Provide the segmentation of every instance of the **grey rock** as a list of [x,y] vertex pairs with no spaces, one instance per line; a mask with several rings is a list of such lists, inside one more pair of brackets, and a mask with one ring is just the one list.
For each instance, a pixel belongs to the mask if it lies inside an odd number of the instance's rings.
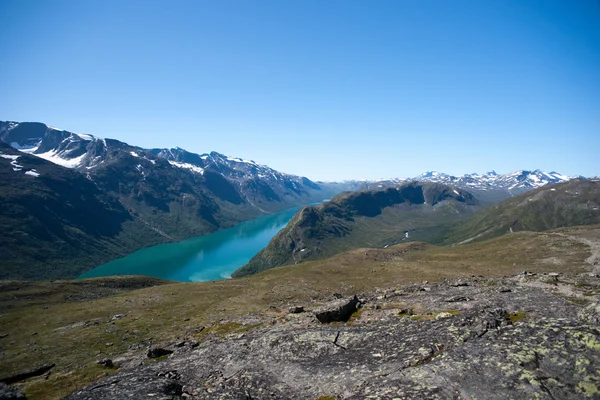
[[27,398],[26,397],[18,388],[7,385],[6,383],[0,382],[0,400],[24,400]]
[[468,297],[464,296],[454,296],[449,298],[448,298],[444,301],[447,302],[462,302],[471,301],[472,299]]
[[108,358],[105,358],[98,361],[97,364],[102,365],[108,368],[113,368],[114,366],[113,362],[112,360]]
[[[473,283],[469,286],[455,287],[447,284],[431,285],[431,292],[420,292],[417,286],[403,288],[401,298],[393,293],[377,301],[381,308],[365,307],[358,318],[348,322],[324,323],[315,320],[312,313],[305,313],[273,325],[265,323],[239,337],[215,337],[200,343],[194,351],[177,353],[163,360],[131,368],[122,368],[118,373],[72,393],[67,399],[105,400],[118,398],[269,399],[314,399],[324,396],[348,400],[374,398],[391,400],[395,398],[410,399],[574,399],[597,398],[596,390],[600,387],[600,330],[586,319],[576,316],[582,307],[551,291],[551,287],[519,285],[515,277],[516,290],[510,296],[500,293],[495,286]],[[341,308],[358,305],[358,297],[349,300],[336,300],[322,307],[320,312],[340,313]],[[460,294],[473,301],[452,303],[455,310],[448,310],[446,299]],[[363,295],[366,300],[376,300],[380,293]],[[518,313],[521,318],[512,322],[507,317]],[[435,319],[442,313],[451,314],[452,318]]]
[[452,285],[452,286],[457,287],[464,287],[469,286],[471,285],[467,282],[459,281],[458,282]]
[[438,314],[435,317],[436,320],[444,319],[448,318],[452,318],[453,316],[454,315],[448,312],[442,312]]
[[578,315],[581,320],[590,324],[596,325],[600,325],[600,301],[596,301],[586,307],[580,311]]
[[168,379],[176,380],[180,380],[181,378],[181,374],[180,374],[175,370],[171,370],[171,371],[158,372],[157,376],[162,377],[164,377]]
[[356,295],[349,300],[340,300],[330,303],[329,305],[318,308],[314,311],[315,316],[321,323],[342,322],[347,322],[352,314],[357,311],[360,301]]
[[203,326],[198,326],[187,330],[186,332],[186,336],[189,335],[196,334],[201,332],[206,328]]
[[172,350],[161,348],[150,348],[147,353],[147,357],[150,358],[157,358],[168,355],[172,354],[173,352]]

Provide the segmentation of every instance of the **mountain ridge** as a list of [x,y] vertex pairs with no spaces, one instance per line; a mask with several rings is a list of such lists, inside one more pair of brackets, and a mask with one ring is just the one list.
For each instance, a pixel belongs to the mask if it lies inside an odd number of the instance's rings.
[[[90,135],[70,132],[37,122],[0,122],[0,141],[7,143],[11,149],[0,162],[8,164],[6,171],[20,172],[19,178],[23,183],[32,178],[46,179],[45,173],[55,174],[58,169],[48,167],[25,169],[15,167],[21,158],[35,165],[34,157],[80,174],[103,193],[116,199],[136,224],[127,223],[127,236],[143,238],[137,246],[131,241],[119,250],[106,251],[112,258],[94,258],[86,261],[82,253],[83,265],[78,267],[81,271],[140,248],[170,241],[177,241],[223,229],[265,213],[277,212],[289,207],[320,201],[343,191],[376,186],[377,190],[396,186],[400,183],[408,184],[410,180],[402,179],[378,182],[314,182],[307,178],[280,172],[251,160],[229,156],[216,152],[197,154],[178,147],[146,149],[114,139],[105,139]],[[510,196],[515,192],[547,184],[552,180],[565,180],[570,178],[554,172],[547,173],[537,170],[500,175],[492,171],[483,175],[473,174],[458,178],[447,174],[428,172],[419,177],[424,181],[439,184],[453,184],[456,188],[469,189],[482,204],[490,204]],[[38,196],[21,184],[20,196]],[[6,246],[19,246],[23,244],[22,239],[14,238]],[[82,243],[96,243],[98,233],[94,233]],[[101,239],[101,247],[113,243],[115,237]],[[66,211],[54,202],[52,211],[59,214]],[[39,266],[48,261],[42,258],[30,264]],[[5,258],[0,264],[9,269],[10,259]],[[11,226],[18,223],[14,216],[5,214],[5,218],[12,218]],[[60,263],[65,264],[70,251],[66,251]],[[69,193],[59,193],[58,198],[69,198]],[[59,190],[70,190],[67,185],[58,185]],[[62,239],[52,245],[63,246]],[[7,192],[12,189],[5,186],[3,190]],[[50,277],[58,278],[59,274]]]
[[477,196],[483,203],[492,204],[528,191],[550,184],[558,183],[581,177],[582,176],[568,176],[553,171],[548,173],[538,169],[533,170],[521,170],[504,174],[499,174],[492,170],[483,174],[474,173],[457,176],[435,171],[428,171],[411,178],[394,178],[375,181],[352,182],[361,189],[371,189],[391,187],[404,183],[413,181],[432,182],[455,186],[459,188],[468,190]]
[[578,178],[569,181],[539,188],[490,206],[467,220],[458,223],[433,242],[441,244],[462,244],[474,241],[479,241],[520,231],[544,231],[563,227],[595,224],[600,223],[600,180]]
[[239,277],[279,266],[325,258],[347,250],[363,247],[387,247],[407,239],[409,234],[417,240],[425,240],[435,234],[440,224],[449,223],[465,218],[482,207],[479,202],[470,192],[443,184],[428,182],[412,182],[378,190],[347,192],[334,196],[330,201],[301,209],[292,219],[289,224],[276,235],[267,246],[252,258],[246,265],[234,272],[233,277]]
[[[75,133],[36,122],[28,122],[0,121],[0,139],[18,150],[33,154],[64,166],[77,168],[84,167],[91,169],[95,167],[94,159],[97,155],[97,150],[91,158],[83,159],[82,143],[100,141],[107,147],[106,141],[124,143],[114,139],[105,139],[91,135]],[[383,187],[411,181],[418,181],[442,183],[456,186],[460,188],[476,190],[505,190],[509,193],[508,197],[549,184],[562,182],[584,176],[568,176],[555,171],[547,172],[535,168],[535,170],[518,170],[510,173],[498,174],[493,170],[483,173],[470,173],[458,176],[436,171],[427,171],[412,178],[395,178],[375,180],[345,180],[338,182],[319,182],[323,184],[336,184],[345,183],[352,187],[379,185]],[[202,154],[190,152],[180,147],[150,149],[134,146],[130,147],[169,161],[171,165],[201,173],[207,167],[211,166],[216,169],[225,167],[247,173],[254,170],[255,174],[262,177],[277,176],[273,179],[279,179],[283,176],[298,178],[308,184],[319,185],[305,177],[279,172],[267,166],[259,164],[254,161],[230,156],[214,151]],[[23,124],[34,125],[38,137],[27,136],[21,139],[6,134]],[[68,144],[56,149],[51,146],[59,139],[71,138]],[[40,140],[45,135],[40,132],[44,127],[55,134],[47,141]]]
[[[382,205],[372,201],[355,201],[353,206],[348,207],[348,198],[384,197],[386,193],[421,184],[422,190],[436,191],[438,200],[455,199],[472,206],[481,205],[470,192],[443,184],[427,182],[405,184],[372,191],[345,193],[335,196],[332,200],[317,207],[305,207],[294,216],[289,225],[277,234],[262,251],[231,276],[238,277],[285,265],[320,259],[354,248],[365,247],[387,247],[401,241],[422,241],[439,244],[452,245],[489,239],[505,234],[520,231],[542,231],[564,227],[600,223],[600,187],[597,180],[579,178],[532,190],[495,204],[485,207],[467,209],[463,207],[432,208],[436,213],[423,214],[412,205],[410,212],[403,212],[392,201]],[[425,196],[421,204],[434,203]],[[383,217],[375,218],[384,211],[388,211]],[[369,218],[355,218],[357,214]]]
[[[250,161],[221,155],[215,152],[205,155],[195,155],[182,149],[147,150],[113,139],[104,139],[57,129],[41,123],[0,122],[0,140],[3,144],[0,157],[1,170],[7,177],[0,189],[0,199],[7,204],[31,201],[56,216],[55,224],[66,223],[65,228],[80,226],[78,240],[65,240],[66,236],[51,236],[38,240],[38,245],[48,251],[37,252],[39,257],[17,267],[18,257],[4,257],[0,262],[0,278],[44,279],[71,278],[96,266],[144,247],[211,233],[263,214],[277,212],[294,206],[307,204],[327,198],[347,187],[314,183],[306,178],[282,173]],[[107,196],[117,202],[128,216],[116,230],[104,236],[85,224],[84,203],[66,200],[77,191],[68,182],[81,182],[82,178],[87,186],[91,197]],[[11,213],[6,207],[2,214],[8,227],[23,224],[25,232],[35,232],[36,220],[27,217],[36,213],[33,209],[21,214]],[[22,236],[0,239],[3,249],[11,254],[20,254],[27,242]],[[30,179],[39,179],[40,184],[52,183],[56,191],[47,197],[48,186],[39,191]],[[128,237],[124,246],[114,246],[120,235]],[[65,219],[66,212],[76,214],[79,220]],[[69,181],[62,185],[53,184],[56,179]],[[69,203],[75,210],[66,209],[60,204]],[[46,274],[35,274],[35,268],[43,269]],[[63,248],[62,253],[53,252],[54,248]],[[69,259],[79,265],[69,265]]]

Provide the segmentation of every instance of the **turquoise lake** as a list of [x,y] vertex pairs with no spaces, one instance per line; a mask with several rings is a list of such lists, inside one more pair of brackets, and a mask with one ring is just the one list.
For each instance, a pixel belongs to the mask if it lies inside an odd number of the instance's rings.
[[275,214],[261,216],[255,219],[241,223],[231,228],[219,231],[209,235],[201,236],[179,242],[158,245],[140,250],[127,256],[102,265],[78,277],[85,278],[116,275],[145,275],[164,279],[180,281],[208,281],[226,279],[230,277],[233,272],[248,262],[252,257],[266,246],[272,237],[285,227],[292,217],[302,207],[295,207]]

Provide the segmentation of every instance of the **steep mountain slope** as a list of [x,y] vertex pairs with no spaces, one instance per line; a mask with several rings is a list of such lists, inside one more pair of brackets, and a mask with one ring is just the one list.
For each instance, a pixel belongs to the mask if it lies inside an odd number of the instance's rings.
[[570,181],[540,188],[491,206],[469,219],[459,223],[433,241],[446,244],[460,243],[477,240],[483,240],[513,232],[522,231],[542,231],[562,227],[595,224],[600,223],[600,180],[584,179],[575,179]]
[[[240,202],[244,200],[262,209],[269,211],[273,210],[273,205],[282,202],[289,204],[296,204],[299,198],[318,201],[323,199],[323,191],[327,195],[336,192],[327,184],[318,184],[306,178],[282,173],[266,166],[260,165],[253,161],[228,156],[215,152],[199,155],[180,148],[154,149],[148,151],[158,157],[166,159],[172,165],[201,173],[205,176],[207,186],[232,202]],[[320,196],[313,196],[316,190]],[[229,181],[229,185],[225,184],[224,180]]]
[[[65,185],[46,186],[43,190],[35,185],[28,188],[32,175],[19,174],[3,181],[4,189],[0,194],[1,203],[11,203],[12,186],[23,187],[20,198],[30,196],[36,199],[39,209],[50,209],[57,217],[55,224],[65,221],[65,228],[71,224],[63,214],[64,210],[44,201],[55,198],[59,203],[81,191],[95,189],[97,195],[121,208],[128,223],[123,223],[107,236],[114,245],[110,246],[94,224],[102,222],[90,217],[89,223],[80,228],[79,244],[67,251],[38,251],[34,261],[29,254],[29,244],[23,237],[14,237],[2,247],[13,254],[25,254],[22,260],[16,256],[0,260],[7,277],[32,279],[71,277],[95,266],[143,247],[163,242],[176,241],[226,228],[259,215],[321,200],[331,196],[341,188],[330,185],[320,185],[305,178],[281,173],[253,162],[224,156],[217,153],[200,156],[180,149],[148,151],[113,139],[101,139],[90,135],[78,134],[50,127],[40,123],[0,122],[0,142],[8,143],[13,149],[4,144],[5,155],[33,165],[42,165],[40,182],[58,179]],[[3,226],[25,225],[27,231],[34,231],[34,225],[28,226],[31,221],[5,207],[2,218],[12,221]],[[68,202],[79,216],[88,214],[92,211],[84,202]],[[40,248],[59,248],[54,237],[38,243]],[[5,172],[14,172],[10,166],[13,159],[3,158]],[[36,268],[43,268],[46,273],[38,275],[29,273]],[[28,265],[27,272],[18,265]],[[126,241],[123,236],[133,238]]]
[[142,222],[132,216],[117,199],[100,190],[97,185],[78,172],[58,166],[40,158],[18,152],[0,142],[0,224],[2,231],[0,238],[0,279],[53,279],[61,277],[75,277],[87,267],[119,256],[138,247],[140,242],[153,244],[161,241],[161,236],[156,232],[147,228]]
[[442,184],[413,182],[396,187],[377,191],[363,191],[340,194],[329,201],[314,207],[305,207],[297,213],[287,226],[274,237],[266,248],[261,251],[246,265],[234,273],[235,278],[283,265],[328,257],[346,250],[362,247],[384,247],[405,240],[409,237],[413,240],[425,240],[439,231],[443,225],[459,220],[470,215],[478,209],[478,201],[468,192]]
[[[321,200],[338,192],[334,185],[318,184],[306,178],[282,173],[249,160],[226,156],[215,152],[200,155],[188,152],[180,148],[147,150],[112,139],[102,139],[91,135],[68,132],[39,123],[0,122],[0,140],[23,152],[29,153],[66,167],[74,168],[82,172],[93,176],[116,158],[130,157],[127,167],[137,169],[135,176],[144,175],[154,168],[174,170],[173,175],[188,171],[198,175],[197,179],[218,198],[234,204],[247,203],[261,212],[281,210],[294,205]],[[161,158],[169,163],[157,163]]]

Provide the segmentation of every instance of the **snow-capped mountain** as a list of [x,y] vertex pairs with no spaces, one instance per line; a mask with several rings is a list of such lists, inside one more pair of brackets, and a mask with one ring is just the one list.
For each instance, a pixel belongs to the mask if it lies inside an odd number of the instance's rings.
[[0,122],[0,140],[10,145],[14,148],[22,152],[34,155],[65,167],[72,168],[85,167],[93,164],[94,160],[99,161],[99,157],[107,152],[108,146],[106,141],[90,135],[73,133],[39,123]]
[[506,190],[513,194],[517,194],[529,190],[535,189],[545,185],[568,181],[573,178],[553,171],[548,173],[538,169],[533,171],[521,170],[512,173],[504,174],[498,174],[494,171],[490,171],[483,174],[474,173],[465,175],[458,177],[439,172],[429,171],[414,178],[414,180],[434,182],[448,184],[467,189],[484,190]]
[[574,178],[555,172],[545,172],[538,169],[533,171],[521,170],[512,173],[504,174],[499,174],[494,171],[490,171],[483,174],[476,173],[466,174],[462,176],[455,176],[440,172],[433,171],[429,171],[412,178],[397,178],[372,182],[363,183],[362,188],[383,188],[411,181],[419,181],[432,182],[455,186],[459,188],[468,190],[475,193],[478,197],[485,201],[494,202],[510,197],[550,184],[565,182]]
[[218,173],[241,184],[245,181],[253,179],[257,179],[276,186],[283,185],[288,189],[298,193],[304,190],[304,186],[316,189],[320,186],[306,178],[288,174],[277,171],[267,166],[258,164],[254,161],[229,156],[214,152],[199,155],[190,152],[178,147],[169,149],[154,149],[148,150],[151,154],[164,159],[174,166],[191,170],[203,174],[206,170]]
[[180,149],[145,149],[119,141],[66,131],[38,123],[0,122],[0,202],[5,212],[0,214],[6,234],[0,237],[0,279],[3,265],[11,264],[10,254],[31,254],[30,258],[21,258],[32,277],[40,268],[50,271],[46,277],[74,277],[85,270],[143,247],[170,241],[177,241],[223,229],[265,213],[271,213],[329,198],[343,190],[344,186],[313,182],[306,178],[283,173],[252,161],[223,155],[215,152],[199,155]]
[[302,198],[310,200],[327,197],[332,193],[320,194],[322,186],[307,178],[283,173],[253,161],[224,155],[216,152],[201,154],[192,153],[180,148],[162,149],[145,149],[112,139],[105,139],[86,134],[74,133],[38,123],[0,122],[0,140],[22,152],[34,155],[62,166],[75,169],[85,173],[93,180],[97,170],[103,170],[121,159],[131,168],[136,169],[138,178],[143,180],[156,169],[170,169],[179,173],[199,175],[196,178],[214,191],[220,193],[227,192],[227,199],[238,203],[244,199],[260,211],[275,210],[267,205],[258,205],[264,201],[291,205],[305,202]]

